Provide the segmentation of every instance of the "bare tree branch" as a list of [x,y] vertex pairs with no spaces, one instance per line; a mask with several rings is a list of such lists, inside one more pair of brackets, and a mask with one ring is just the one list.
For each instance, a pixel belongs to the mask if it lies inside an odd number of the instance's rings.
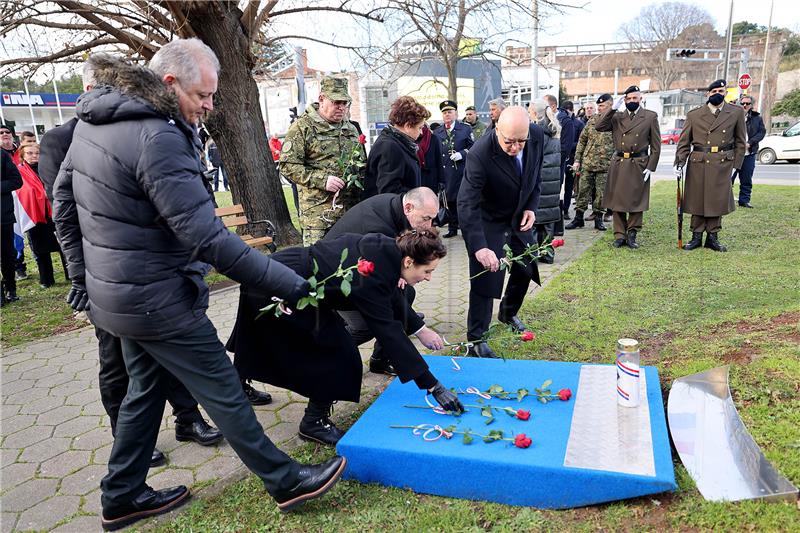
[[66,58],[93,48],[103,45],[111,44],[119,42],[116,38],[105,36],[101,36],[83,44],[70,47],[46,56],[37,56],[18,58],[6,59],[0,61],[0,66],[12,64],[18,64],[33,63],[38,64],[51,62],[59,59]]

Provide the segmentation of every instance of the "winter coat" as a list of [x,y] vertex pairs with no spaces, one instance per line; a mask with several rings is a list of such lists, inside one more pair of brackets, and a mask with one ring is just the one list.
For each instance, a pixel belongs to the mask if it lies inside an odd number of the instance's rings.
[[104,55],[90,57],[96,78],[95,88],[79,97],[76,110],[79,118],[69,150],[54,185],[54,216],[71,279],[84,279],[89,299],[88,315],[96,326],[120,337],[156,341],[179,336],[207,322],[208,288],[202,279],[210,265],[231,278],[290,300],[299,298],[308,284],[291,270],[247,246],[214,215],[214,207],[201,179],[200,143],[194,128],[182,119],[176,97],[151,70]]
[[[439,138],[443,145],[442,158],[446,195],[448,202],[456,202],[464,171],[468,152],[474,142],[472,128],[466,124],[456,121],[449,132],[444,125],[434,131],[434,135]],[[458,151],[463,158],[458,161],[451,161],[451,155]]]
[[0,222],[3,224],[13,224],[16,220],[14,214],[14,202],[12,192],[21,188],[23,183],[21,175],[13,161],[12,157],[4,150],[0,150],[0,157],[2,157],[2,171],[0,174]]
[[364,185],[363,199],[379,194],[390,193],[404,193],[413,188],[420,186],[421,180],[421,172],[419,162],[416,155],[417,147],[416,142],[390,125],[383,129],[371,149],[367,161],[367,167]]
[[47,197],[53,203],[53,186],[61,165],[71,144],[75,127],[78,121],[77,116],[64,124],[55,128],[49,130],[42,136],[40,147],[40,159],[38,167],[38,174],[44,186]]
[[752,111],[746,114],[747,143],[750,145],[749,154],[758,154],[759,142],[766,136],[766,131],[764,123],[760,113]]
[[[421,170],[421,185],[429,188],[435,192],[437,192],[445,186],[445,181],[443,165],[443,146],[440,138],[431,132],[428,147],[423,154],[424,160],[424,164]],[[418,142],[421,150],[422,145]]]
[[541,174],[541,189],[538,207],[535,210],[536,224],[541,225],[555,222],[561,219],[560,198],[561,183],[560,178],[560,141],[543,122],[549,119],[543,119],[539,124],[544,133],[544,144]]

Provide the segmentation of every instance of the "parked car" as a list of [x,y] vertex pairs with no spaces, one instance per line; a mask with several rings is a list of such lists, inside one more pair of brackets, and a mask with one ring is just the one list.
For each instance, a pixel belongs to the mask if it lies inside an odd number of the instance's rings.
[[667,144],[672,145],[677,144],[678,140],[679,140],[682,129],[671,129],[661,133],[661,144]]
[[779,160],[786,160],[790,162],[796,162],[800,161],[800,121],[785,130],[781,135],[770,135],[765,137],[759,144],[758,161],[762,164],[772,164]]

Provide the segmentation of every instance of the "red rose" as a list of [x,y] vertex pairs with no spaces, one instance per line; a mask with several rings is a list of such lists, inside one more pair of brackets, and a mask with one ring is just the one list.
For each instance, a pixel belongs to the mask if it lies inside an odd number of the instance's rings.
[[565,388],[558,391],[558,396],[560,400],[565,401],[569,400],[571,397],[572,393],[570,389],[569,388]]
[[530,416],[530,411],[519,409],[516,413],[516,417],[521,420],[526,421],[524,420],[529,420]]
[[358,143],[362,145],[366,144],[366,137],[364,134],[360,134],[358,138]]
[[521,337],[520,337],[522,341],[527,342],[531,341],[535,339],[535,335],[533,332],[529,331],[524,331],[521,335]]
[[532,439],[528,438],[525,434],[518,434],[515,438],[514,445],[519,448],[528,448],[532,443]]
[[563,239],[553,239],[551,243],[551,245],[553,248],[557,248],[563,246],[565,242]]
[[374,272],[375,266],[373,262],[367,260],[362,258],[358,260],[357,269],[360,275],[367,277]]

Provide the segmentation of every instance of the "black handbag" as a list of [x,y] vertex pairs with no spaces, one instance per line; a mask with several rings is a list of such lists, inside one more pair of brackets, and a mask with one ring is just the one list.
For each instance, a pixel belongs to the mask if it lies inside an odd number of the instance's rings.
[[447,201],[446,195],[443,189],[438,192],[439,204],[439,209],[436,216],[432,222],[433,225],[439,227],[443,227],[449,223],[450,219],[450,214]]

